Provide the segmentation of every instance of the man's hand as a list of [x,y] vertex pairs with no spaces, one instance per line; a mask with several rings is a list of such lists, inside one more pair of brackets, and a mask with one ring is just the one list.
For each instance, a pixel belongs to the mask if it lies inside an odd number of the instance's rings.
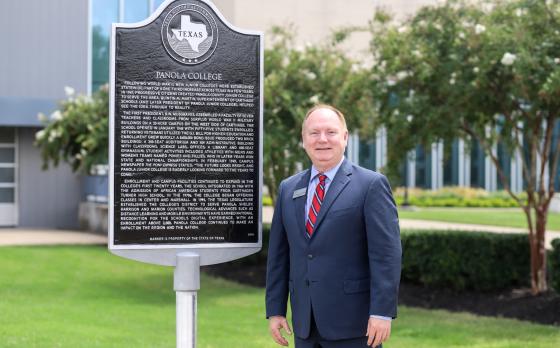
[[283,346],[288,346],[288,341],[284,337],[281,332],[282,327],[290,336],[292,333],[290,327],[285,317],[281,316],[271,316],[269,319],[269,330],[271,335],[276,343]]
[[391,320],[387,320],[376,318],[369,317],[368,326],[366,334],[368,337],[367,345],[372,347],[376,347],[384,342],[389,338],[391,331]]

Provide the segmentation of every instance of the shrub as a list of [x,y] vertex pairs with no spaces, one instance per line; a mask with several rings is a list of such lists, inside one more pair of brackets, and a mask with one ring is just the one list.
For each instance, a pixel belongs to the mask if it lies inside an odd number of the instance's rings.
[[479,232],[441,231],[408,231],[401,235],[403,246],[403,261],[402,280],[434,287],[448,288],[459,291],[464,290],[486,291],[497,290],[517,286],[528,286],[530,272],[529,265],[529,252],[527,246],[527,236],[522,234],[502,234]]
[[265,265],[267,261],[268,246],[269,242],[270,228],[270,224],[263,224],[262,233],[262,239],[263,239],[261,251],[241,259],[242,260],[235,261],[241,264],[250,266],[259,265]]
[[69,163],[74,171],[80,170],[88,174],[95,165],[107,163],[109,142],[108,137],[108,122],[109,118],[108,111],[109,99],[108,86],[104,86],[91,96],[81,95],[75,96],[73,89],[67,87],[67,99],[60,103],[59,108],[48,118],[40,113],[39,118],[46,127],[37,132],[35,145],[40,149],[43,162],[43,168],[47,169],[50,162],[56,167],[61,160]]
[[[403,231],[401,235],[403,247],[403,259],[402,280],[427,286],[451,289],[458,291],[464,290],[485,291],[497,290],[519,286],[528,286],[530,277],[529,260],[529,252],[527,246],[527,236],[522,234],[502,234],[479,232],[447,231]],[[270,225],[264,225],[263,230],[263,249],[258,253],[247,257],[243,262],[247,265],[254,265],[266,263]],[[560,266],[560,238],[556,241],[556,260]],[[560,286],[560,267],[556,266],[556,278]]]
[[263,206],[273,206],[273,202],[271,197],[269,196],[263,196],[262,202]]
[[552,244],[553,249],[548,256],[550,256],[549,271],[552,282],[551,283],[552,288],[556,290],[556,292],[560,293],[560,239],[553,239]]
[[[422,207],[494,207],[498,208],[515,207],[519,205],[505,191],[489,192],[479,188],[459,187],[445,187],[438,190],[426,190],[414,188],[408,190],[408,200],[411,205]],[[395,192],[395,198],[398,205],[402,205],[404,201],[404,188],[397,188]],[[525,199],[523,194],[520,194],[521,199]]]

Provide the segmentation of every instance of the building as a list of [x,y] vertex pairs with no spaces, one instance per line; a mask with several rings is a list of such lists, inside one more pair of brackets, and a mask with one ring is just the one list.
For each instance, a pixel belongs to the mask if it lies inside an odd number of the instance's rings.
[[71,86],[78,93],[89,93],[108,81],[109,34],[111,23],[121,21],[135,22],[145,18],[163,1],[143,0],[30,0],[26,1],[10,1],[3,3],[0,13],[0,28],[2,48],[0,61],[0,226],[67,229],[79,227],[78,214],[79,204],[89,196],[95,199],[99,184],[90,178],[72,172],[69,166],[63,163],[58,167],[43,171],[39,150],[34,146],[35,134],[42,126],[36,115],[41,112],[48,115],[57,108],[58,101],[65,98],[64,86]]
[[87,92],[87,63],[88,31],[86,17],[88,4],[77,1],[11,1],[3,3],[0,13],[0,28],[3,53],[0,57],[0,141],[0,226],[42,227],[55,228],[72,228],[77,226],[77,215],[81,192],[81,178],[71,172],[70,167],[64,166],[46,171],[41,170],[42,163],[38,149],[34,147],[35,133],[41,125],[37,118],[39,111],[48,114],[56,108],[57,101],[64,97],[64,86],[72,86],[81,92]]
[[[231,0],[224,4],[224,9],[232,22],[239,27],[254,28],[265,31],[274,25],[296,24],[298,45],[303,45],[309,42],[321,42],[336,28],[351,26],[357,27],[366,26],[377,8],[382,8],[395,15],[396,20],[401,20],[412,14],[422,6],[436,3],[436,0],[357,0],[350,3],[342,0],[309,0],[305,1],[289,0],[279,2],[252,0]],[[466,186],[482,188],[491,191],[503,189],[503,184],[498,178],[496,167],[478,144],[467,144],[462,140],[455,140],[450,147],[444,147],[443,143],[432,144],[428,149],[419,146],[409,154],[406,165],[402,169],[402,182],[398,185],[430,189],[436,189],[446,186]],[[350,137],[346,155],[354,162],[371,169],[378,170],[384,167],[387,161],[387,147],[391,145],[385,131],[381,128],[374,139],[360,139],[355,132]],[[524,186],[520,153],[509,155],[499,143],[494,149],[509,181],[509,185],[514,192],[522,191]],[[367,61],[369,38],[367,33],[356,33],[351,36],[347,44],[348,51],[355,57],[363,56]],[[556,134],[560,134],[560,129],[556,128]]]
[[[48,115],[57,108],[57,102],[65,97],[64,86],[71,86],[79,93],[90,93],[109,81],[109,43],[111,22],[135,22],[145,19],[162,4],[164,0],[29,0],[4,2],[0,14],[0,28],[3,53],[0,60],[0,226],[56,228],[75,228],[79,226],[78,215],[79,203],[85,201],[103,201],[106,197],[106,180],[75,174],[65,163],[43,172],[40,153],[33,145],[36,133],[42,126],[36,115],[41,112]],[[333,29],[348,26],[366,26],[377,7],[384,7],[402,17],[435,0],[355,0],[351,2],[340,0],[273,1],[253,0],[214,0],[215,4],[229,21],[238,27],[267,31],[273,25],[296,24],[298,44],[317,43],[327,37]],[[427,150],[420,148],[410,154],[403,184],[434,189],[446,185],[474,186],[494,190],[501,188],[495,169],[476,145],[468,149],[462,141],[455,141],[450,154],[445,154],[443,144],[434,144]],[[366,167],[377,169],[386,164],[387,136],[381,129],[375,139],[360,139],[355,135],[351,136],[348,149],[348,157]],[[512,186],[516,191],[523,186],[518,158],[507,156],[498,145],[496,151],[506,163]],[[369,38],[366,33],[356,33],[349,39],[348,48],[353,55],[366,55]]]

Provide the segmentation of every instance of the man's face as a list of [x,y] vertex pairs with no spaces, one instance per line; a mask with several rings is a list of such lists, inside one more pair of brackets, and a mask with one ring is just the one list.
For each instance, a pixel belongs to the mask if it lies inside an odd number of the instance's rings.
[[335,112],[329,109],[317,109],[310,114],[303,126],[302,136],[304,149],[314,165],[319,171],[323,172],[332,168],[338,164],[342,159],[347,142],[348,134],[341,121]]

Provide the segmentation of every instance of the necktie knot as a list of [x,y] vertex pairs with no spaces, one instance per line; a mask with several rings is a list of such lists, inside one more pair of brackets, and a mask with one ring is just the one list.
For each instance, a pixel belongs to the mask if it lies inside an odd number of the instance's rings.
[[326,181],[327,176],[323,174],[319,174],[319,181],[324,187],[324,185]]

